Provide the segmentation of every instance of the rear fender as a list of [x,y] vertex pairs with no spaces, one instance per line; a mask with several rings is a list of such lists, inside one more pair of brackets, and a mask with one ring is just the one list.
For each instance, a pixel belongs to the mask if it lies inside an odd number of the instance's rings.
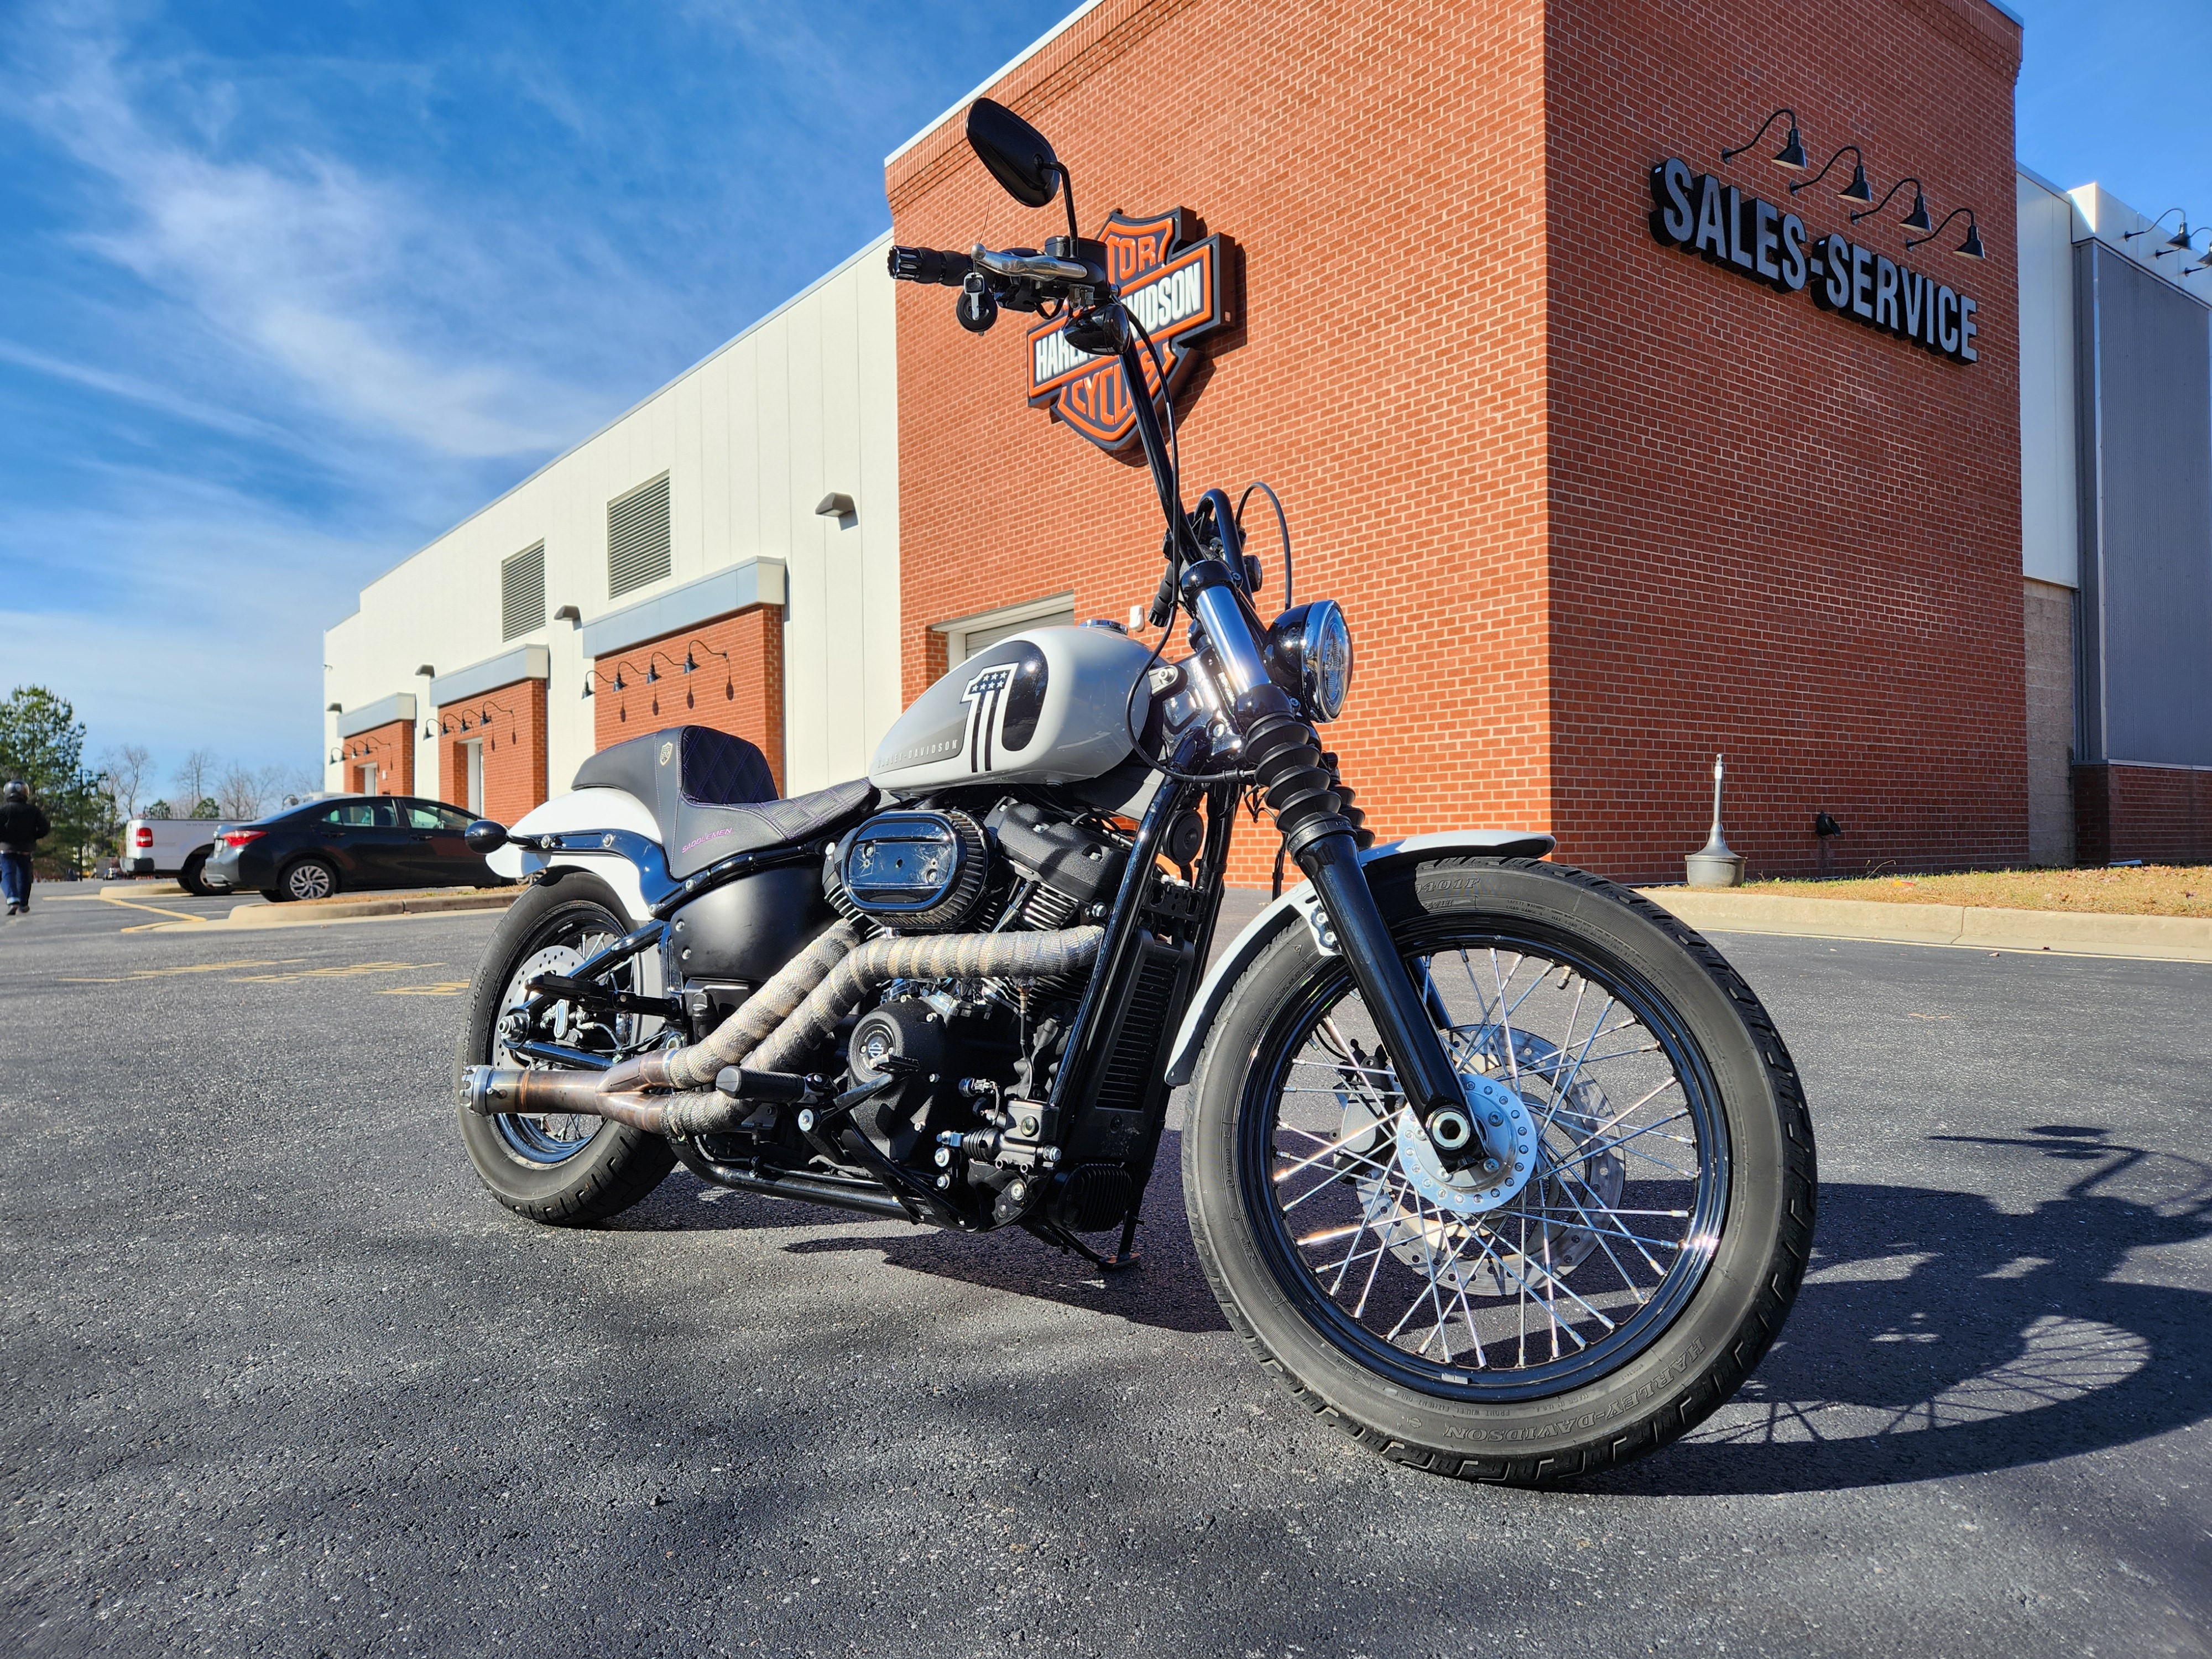
[[[1188,1007],[1171,1053],[1165,1079],[1172,1088],[1189,1083],[1210,1029],[1230,991],[1247,967],[1284,931],[1304,921],[1328,949],[1335,947],[1311,884],[1303,884],[1270,903],[1220,954]],[[1540,832],[1501,830],[1445,831],[1375,846],[1359,857],[1370,880],[1399,868],[1454,856],[1542,857],[1553,850],[1555,838]]]
[[[509,827],[510,833],[557,836],[585,842],[550,852],[522,848],[510,842],[488,855],[486,862],[495,873],[510,879],[526,879],[546,872],[573,868],[599,876],[616,892],[634,925],[642,925],[650,916],[651,904],[645,891],[649,883],[658,894],[667,884],[658,823],[652,811],[624,790],[589,787],[554,798],[535,808]],[[592,832],[599,832],[599,845],[592,841]],[[640,859],[655,867],[641,869]]]

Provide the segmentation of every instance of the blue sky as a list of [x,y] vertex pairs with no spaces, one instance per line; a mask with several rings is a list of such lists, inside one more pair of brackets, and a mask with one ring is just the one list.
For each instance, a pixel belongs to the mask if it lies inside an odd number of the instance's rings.
[[[70,3],[0,7],[0,688],[40,680],[73,699],[92,727],[92,744],[145,742],[162,769],[196,744],[252,765],[319,762],[320,635],[366,581],[801,288],[883,228],[882,157],[1058,20],[1068,1],[817,0],[805,8],[708,0],[617,6],[421,3]],[[2212,4],[2021,0],[2029,30],[2019,97],[2021,159],[2065,185],[2097,179],[2146,213],[2179,204],[2212,222]]]

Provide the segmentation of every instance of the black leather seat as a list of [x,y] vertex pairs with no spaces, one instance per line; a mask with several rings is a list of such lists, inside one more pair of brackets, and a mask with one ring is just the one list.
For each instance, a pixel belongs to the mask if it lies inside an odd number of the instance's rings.
[[878,791],[864,778],[795,798],[777,799],[773,777],[759,749],[741,738],[703,726],[686,725],[623,741],[589,757],[574,776],[574,788],[609,787],[629,793],[654,813],[672,876],[685,877],[723,857],[811,839],[856,821],[876,805]]

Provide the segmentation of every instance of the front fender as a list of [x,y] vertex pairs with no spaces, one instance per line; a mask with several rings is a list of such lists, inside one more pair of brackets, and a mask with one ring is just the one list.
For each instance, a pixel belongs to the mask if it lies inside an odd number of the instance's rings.
[[[1326,921],[1319,916],[1317,895],[1310,884],[1304,884],[1268,904],[1220,954],[1188,1006],[1172,1050],[1165,1078],[1170,1087],[1188,1085],[1218,1009],[1247,966],[1285,930],[1302,921],[1315,927],[1317,937],[1328,939]],[[1360,855],[1360,863],[1371,878],[1401,866],[1422,864],[1448,856],[1541,857],[1553,850],[1555,838],[1541,832],[1502,830],[1472,830],[1440,832],[1377,845]]]

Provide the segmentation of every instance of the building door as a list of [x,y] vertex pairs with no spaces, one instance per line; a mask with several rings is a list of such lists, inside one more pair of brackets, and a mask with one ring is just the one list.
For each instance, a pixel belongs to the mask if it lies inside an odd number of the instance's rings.
[[483,748],[481,740],[471,740],[461,744],[464,753],[465,787],[465,804],[469,812],[476,817],[483,817],[484,808]]
[[366,763],[356,768],[356,792],[365,795],[372,795],[378,793],[379,769],[375,763]]

